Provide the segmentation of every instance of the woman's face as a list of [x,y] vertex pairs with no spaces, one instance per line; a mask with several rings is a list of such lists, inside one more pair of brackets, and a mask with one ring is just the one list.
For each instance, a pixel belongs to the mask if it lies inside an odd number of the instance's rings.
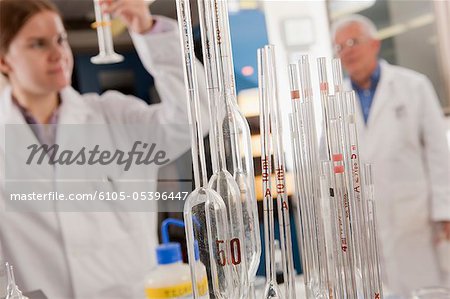
[[71,50],[67,40],[66,32],[61,19],[57,13],[50,11],[43,11],[35,15],[28,20],[17,34],[11,43],[7,53],[1,59],[0,65],[3,72],[7,73],[11,84],[13,88],[19,88],[25,92],[38,95],[42,95],[59,91],[66,86],[70,85],[73,67],[73,58]]

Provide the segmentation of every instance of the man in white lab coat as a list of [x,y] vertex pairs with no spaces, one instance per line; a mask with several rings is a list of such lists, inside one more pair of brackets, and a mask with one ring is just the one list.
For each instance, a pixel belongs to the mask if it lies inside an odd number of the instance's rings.
[[436,253],[436,237],[441,245],[450,239],[450,176],[449,151],[446,140],[444,117],[435,92],[430,82],[424,75],[408,69],[391,65],[379,59],[380,42],[376,37],[376,29],[372,22],[365,17],[354,15],[338,21],[332,26],[332,35],[336,53],[341,59],[343,67],[349,76],[348,89],[354,89],[359,99],[358,128],[362,160],[374,163],[378,224],[381,247],[381,257],[385,286],[395,293],[406,295],[416,288],[443,285],[443,274],[441,270],[439,257]]
[[[60,205],[54,202],[54,210],[41,213],[6,212],[5,167],[10,162],[5,159],[6,143],[15,143],[14,136],[5,140],[5,127],[9,124],[20,124],[27,129],[29,138],[42,140],[28,128],[30,118],[41,123],[22,103],[24,93],[17,93],[18,88],[35,88],[40,85],[26,85],[26,80],[18,80],[28,75],[33,62],[24,64],[14,59],[15,51],[21,51],[20,45],[1,55],[1,72],[8,75],[10,83],[0,95],[0,261],[7,261],[15,266],[16,279],[22,291],[42,290],[50,299],[129,298],[144,298],[144,277],[155,263],[154,251],[157,241],[157,213],[97,212],[59,212]],[[41,82],[40,90],[50,91],[58,95],[58,103],[51,115],[57,115],[54,125],[75,124],[138,124],[151,135],[162,135],[160,146],[171,149],[169,158],[173,159],[190,148],[190,135],[187,112],[186,94],[183,76],[183,64],[176,21],[161,17],[151,17],[142,0],[117,0],[108,8],[127,24],[139,56],[146,69],[153,75],[162,103],[148,106],[141,100],[112,91],[99,95],[81,95],[70,87],[71,67],[66,61],[71,61],[71,50],[58,32],[64,30],[57,12],[47,5],[27,21],[17,36],[27,31],[39,38],[26,51],[42,57],[42,61],[34,61],[46,67],[46,71],[39,76],[28,76],[27,82]],[[33,168],[17,165],[13,170],[23,178],[54,178],[47,184],[40,184],[42,192],[59,190],[58,180],[63,176],[58,165],[38,168],[42,173],[33,173]],[[147,192],[156,190],[157,168],[148,166],[145,178],[149,181]],[[84,136],[63,136],[60,131],[54,137],[58,144]],[[105,190],[93,180],[82,186],[92,192]],[[207,102],[202,99],[201,115],[208,116]],[[200,97],[205,100],[204,80],[200,80]],[[37,5],[38,0],[22,1],[18,5]],[[171,123],[183,124],[182,128],[165,125]],[[204,118],[204,131],[208,126],[208,121]],[[9,152],[11,161],[16,158]],[[106,140],[115,136],[104,136]],[[162,130],[156,132],[156,125]],[[200,79],[204,74],[199,70]],[[52,124],[50,120],[42,124]]]

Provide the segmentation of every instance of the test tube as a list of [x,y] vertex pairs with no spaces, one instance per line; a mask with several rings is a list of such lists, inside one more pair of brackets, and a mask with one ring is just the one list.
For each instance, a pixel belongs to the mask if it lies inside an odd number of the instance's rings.
[[287,195],[285,172],[286,171],[282,133],[282,128],[281,115],[279,109],[275,56],[274,45],[265,46],[266,57],[268,64],[268,76],[269,80],[268,85],[269,89],[268,92],[270,104],[270,117],[274,162],[274,166],[276,182],[278,215],[280,230],[280,237],[283,261],[284,265],[284,274],[286,289],[286,298],[296,298],[295,285],[295,271],[293,263],[292,242],[291,235],[289,205]]
[[97,35],[99,47],[99,54],[91,58],[91,62],[95,64],[110,64],[122,62],[125,58],[121,55],[116,53],[114,49],[111,27],[111,17],[109,13],[104,13],[101,4],[102,0],[93,0],[94,3],[95,17],[96,20],[93,26],[97,31]]
[[271,177],[272,166],[271,155],[270,132],[270,111],[269,106],[270,104],[267,93],[267,63],[265,49],[262,48],[257,51],[258,57],[258,70],[259,88],[260,110],[260,124],[261,146],[261,158],[263,202],[265,247],[266,273],[266,285],[264,291],[264,299],[275,298],[281,299],[282,295],[276,280],[275,257],[275,253],[274,244],[275,240],[274,233],[273,196],[272,198]]
[[188,103],[188,113],[191,126],[192,154],[196,189],[187,197],[184,209],[184,215],[188,254],[194,298],[200,298],[202,293],[199,287],[198,279],[199,275],[195,260],[195,241],[199,243],[200,259],[205,265],[207,270],[209,294],[211,298],[229,298],[233,296],[232,273],[227,261],[231,254],[228,245],[231,241],[228,223],[227,209],[224,201],[217,192],[208,187],[201,121],[198,91],[198,82],[196,72],[191,23],[191,14],[188,0],[177,0],[177,13],[180,20],[179,26],[181,46],[184,59],[184,74]]

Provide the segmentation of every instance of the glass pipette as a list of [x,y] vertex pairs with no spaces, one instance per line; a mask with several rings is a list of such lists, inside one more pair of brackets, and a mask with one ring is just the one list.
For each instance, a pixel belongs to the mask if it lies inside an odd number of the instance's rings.
[[220,41],[215,43],[217,46],[216,59],[220,59],[219,70],[219,74],[223,74],[222,81],[224,94],[229,97],[225,103],[229,106],[229,110],[233,117],[234,125],[230,130],[234,138],[230,138],[232,152],[233,162],[229,167],[235,178],[241,190],[244,206],[244,216],[249,217],[248,238],[252,240],[251,246],[248,251],[253,253],[249,257],[249,271],[251,279],[256,278],[256,273],[259,265],[259,261],[261,254],[261,242],[259,230],[258,208],[255,191],[255,179],[253,163],[253,153],[251,145],[251,138],[250,129],[247,120],[241,112],[237,103],[236,90],[235,86],[233,56],[232,57],[230,27],[229,22],[227,1],[220,0],[216,0],[215,13],[212,14],[218,18],[214,23],[216,27],[217,36]]
[[334,172],[333,163],[330,161],[325,161],[322,163],[321,176],[322,195],[325,202],[328,201],[328,204],[323,205],[329,207],[328,213],[324,212],[324,218],[327,218],[328,229],[326,230],[325,241],[327,245],[327,254],[329,254],[328,267],[328,274],[330,290],[330,294],[334,294],[333,298],[345,298],[344,287],[344,282],[343,271],[341,271],[342,259],[343,258],[341,246],[341,237],[342,221],[338,213],[339,204],[335,196]]
[[259,226],[257,202],[256,198],[253,160],[251,144],[250,130],[247,121],[240,111],[237,102],[235,87],[233,61],[231,51],[231,43],[229,23],[227,1],[219,0],[209,0],[211,10],[210,15],[212,17],[211,28],[215,38],[213,43],[214,47],[212,51],[215,55],[216,62],[220,88],[223,99],[219,100],[226,110],[226,117],[224,127],[228,127],[231,135],[224,134],[225,138],[224,143],[232,150],[226,155],[232,157],[231,162],[227,164],[227,168],[233,175],[239,186],[243,208],[248,262],[249,272],[249,281],[253,284],[259,265],[261,253],[261,244]]
[[221,54],[224,70],[224,81],[225,87],[235,101],[237,100],[236,95],[235,82],[234,69],[234,65],[232,56],[231,37],[229,21],[228,10],[228,5],[227,0],[215,0],[215,9],[218,23],[217,24],[220,30],[221,38]]
[[200,112],[197,75],[196,75],[192,33],[190,8],[188,0],[177,0],[177,12],[179,20],[179,28],[182,52],[184,57],[184,75],[189,106],[188,113],[191,126],[192,150],[193,165],[196,188],[187,198],[184,209],[185,226],[187,241],[188,256],[190,263],[191,275],[194,298],[199,298],[200,292],[198,285],[200,274],[195,262],[195,240],[199,245],[200,260],[206,265],[210,298],[230,298],[232,294],[231,269],[227,264],[230,253],[228,245],[230,238],[228,223],[227,210],[223,199],[213,190],[208,185]]
[[[338,298],[371,298],[369,288],[373,275],[369,277],[368,263],[371,244],[366,239],[367,228],[366,209],[362,202],[364,188],[361,184],[361,176],[354,108],[354,93],[343,93],[342,72],[339,59],[333,60],[333,75],[336,95],[327,98],[328,90],[326,75],[325,59],[319,59],[319,78],[323,111],[325,140],[328,145],[328,155],[332,158],[334,164],[323,165],[321,174],[317,174],[317,155],[314,130],[314,111],[312,105],[312,89],[308,71],[307,61],[303,56],[299,63],[301,67],[301,90],[296,78],[297,72],[294,66],[290,66],[291,96],[293,103],[294,117],[292,121],[294,164],[295,177],[301,176],[301,180],[296,180],[296,189],[301,191],[300,203],[308,213],[300,213],[303,228],[302,232],[304,241],[303,250],[306,286],[311,288],[319,276],[321,282],[327,281],[330,291],[329,295]],[[308,258],[308,249],[317,248],[312,255]],[[317,236],[317,244],[307,238],[312,236]],[[312,291],[306,296],[315,298]],[[326,255],[320,254],[325,246]],[[313,224],[310,229],[305,229],[309,224]],[[321,198],[320,205],[314,203]],[[317,186],[320,186],[319,193],[317,196]],[[326,278],[322,273],[325,268]],[[304,214],[313,215],[306,218]],[[315,182],[319,177],[320,183]],[[320,225],[324,225],[321,230]]]
[[305,249],[302,254],[305,261],[305,286],[308,298],[317,298],[325,295],[327,291],[321,284],[321,275],[319,271],[319,255],[323,255],[324,249],[319,249],[319,231],[317,222],[319,218],[316,212],[315,196],[317,195],[314,191],[312,165],[313,161],[311,150],[311,140],[316,140],[311,135],[311,121],[308,117],[306,104],[306,98],[300,99],[300,95],[304,95],[304,90],[299,88],[298,71],[297,65],[289,65],[291,100],[292,98],[293,120],[294,130],[297,137],[292,140],[295,142],[294,148],[297,156],[294,159],[298,173],[296,177],[296,188],[299,193],[301,209],[298,216],[302,218],[303,226],[304,245]]
[[319,81],[321,102],[322,108],[322,118],[323,130],[322,134],[324,137],[324,146],[326,153],[325,160],[331,160],[331,151],[329,146],[330,140],[329,131],[329,115],[327,101],[328,103],[329,89],[329,84],[327,78],[326,58],[324,57],[317,58]]
[[[301,260],[304,271],[305,281],[309,271],[305,271],[307,268],[307,264],[305,254],[307,250],[306,248],[305,235],[307,235],[306,229],[308,224],[306,219],[304,207],[305,207],[303,194],[302,187],[302,180],[298,179],[301,177],[300,152],[298,139],[301,133],[297,130],[296,119],[293,113],[289,113],[289,125],[290,129],[291,145],[293,156],[294,187],[294,195],[297,202],[296,207],[297,211],[296,215],[298,216],[297,219],[296,226],[298,229],[298,241],[300,244],[300,249],[303,256],[302,256]],[[290,95],[295,98],[296,95]]]
[[339,93],[343,92],[343,77],[341,64],[341,60],[338,58],[333,58],[332,61],[332,70],[334,87],[334,91],[335,95]]
[[305,239],[304,244],[305,248],[302,252],[304,262],[305,282],[307,293],[312,293],[312,287],[315,275],[317,281],[318,277],[314,260],[315,253],[317,252],[317,247],[313,237],[315,229],[314,220],[309,193],[309,186],[310,184],[308,151],[306,147],[307,132],[305,126],[306,126],[304,112],[301,108],[300,90],[298,76],[298,69],[296,64],[289,65],[290,89],[292,104],[293,115],[294,135],[297,137],[293,139],[296,156],[294,156],[294,162],[296,166],[298,174],[296,177],[296,189],[299,193],[300,203],[299,217],[301,218],[303,231],[303,235]]
[[351,226],[348,188],[347,183],[343,156],[342,133],[339,121],[334,117],[330,121],[332,156],[334,177],[335,183],[334,193],[338,203],[337,208],[341,241],[342,269],[345,279],[345,290],[346,298],[356,298],[357,294],[356,283],[354,275],[354,262],[351,244],[353,244],[351,238]]
[[291,234],[289,206],[287,195],[287,191],[285,174],[286,168],[284,154],[284,150],[282,134],[282,122],[279,108],[276,67],[274,46],[268,44],[265,48],[268,70],[267,68],[268,88],[268,93],[270,104],[270,121],[272,138],[274,162],[274,167],[276,182],[278,218],[280,230],[280,237],[283,261],[284,265],[284,276],[286,288],[286,298],[296,298],[295,285],[295,269],[293,263],[292,243]]
[[367,223],[368,253],[370,277],[372,282],[371,285],[371,296],[368,298],[376,299],[383,298],[383,293],[381,276],[380,255],[377,232],[376,210],[375,206],[374,187],[372,164],[368,163],[364,163],[364,185],[365,197],[367,212]]
[[350,228],[348,237],[353,263],[353,271],[357,290],[356,297],[364,297],[365,273],[363,269],[362,261],[361,257],[362,253],[361,231],[360,226],[361,226],[357,198],[360,197],[359,170],[356,164],[358,150],[357,152],[358,145],[350,141],[348,121],[352,119],[348,115],[348,110],[345,92],[338,92],[335,96],[335,110],[339,126],[340,142],[341,140],[343,159],[343,164],[345,168],[345,177],[348,194],[347,195],[348,205],[345,206],[349,213],[348,222]]
[[371,280],[369,277],[369,273],[367,257],[367,239],[365,234],[366,228],[366,224],[365,209],[362,201],[363,193],[363,189],[361,176],[361,166],[359,157],[359,146],[356,123],[355,104],[355,96],[354,91],[343,92],[341,100],[343,108],[344,130],[346,138],[346,157],[347,173],[349,174],[350,196],[350,209],[354,223],[354,231],[353,229],[354,239],[355,268],[359,285],[358,291],[360,295],[370,299],[370,286]]
[[7,294],[5,299],[28,299],[28,297],[24,296],[23,295],[16,284],[14,275],[14,271],[13,266],[7,263],[5,264],[6,268],[7,276],[8,280],[7,289]]
[[333,238],[333,233],[331,227],[331,221],[332,221],[330,209],[330,185],[326,173],[321,173],[320,177],[321,197],[321,201],[322,213],[324,224],[324,240],[326,247],[327,257],[327,261],[330,266],[327,269],[327,281],[329,289],[329,297],[335,297],[336,290],[337,286],[334,268],[335,257],[333,251],[334,247]]
[[[228,105],[220,101],[221,95],[218,93],[210,98],[211,123],[216,128],[212,130],[216,134],[213,138],[217,156],[213,164],[213,174],[210,179],[209,186],[220,194],[224,200],[228,210],[229,226],[231,233],[231,238],[236,241],[234,245],[239,252],[239,259],[233,263],[233,277],[234,291],[233,298],[247,298],[249,292],[248,267],[249,260],[247,258],[247,254],[254,254],[248,251],[247,242],[254,244],[247,238],[246,231],[247,226],[244,222],[244,211],[245,207],[242,201],[240,188],[236,181],[226,167],[226,161],[223,126],[223,120],[228,121],[230,113],[229,114]],[[212,72],[212,66],[210,65],[205,67],[211,71],[208,73],[207,88],[211,91],[219,91],[218,85],[214,86],[209,85],[212,82],[218,82],[217,72]],[[210,43],[207,35],[208,31],[204,32],[204,48],[208,49]],[[205,65],[209,63],[208,58],[206,56]],[[233,126],[232,122],[226,124]],[[204,51],[209,53],[209,50]]]
[[202,31],[205,55],[205,63],[207,74],[207,82],[208,94],[210,102],[210,108],[213,138],[214,142],[212,144],[217,155],[213,159],[213,175],[210,180],[209,186],[218,192],[224,200],[228,211],[229,228],[231,229],[230,244],[222,245],[230,248],[231,259],[230,266],[232,269],[232,280],[233,286],[231,290],[233,298],[247,298],[249,290],[247,259],[247,247],[246,230],[245,230],[240,188],[233,177],[228,171],[226,167],[226,156],[224,150],[225,149],[223,134],[222,120],[227,119],[228,111],[221,108],[224,106],[218,99],[221,95],[218,91],[220,91],[220,82],[217,70],[214,67],[217,61],[213,59],[214,55],[212,55],[214,48],[210,46],[214,40],[211,38],[214,27],[209,26],[212,22],[214,18],[206,18],[210,15],[211,8],[210,3],[199,3],[199,12],[201,15],[201,21],[203,25]]
[[96,20],[93,26],[97,30],[97,34],[99,49],[99,54],[91,58],[91,62],[95,64],[109,64],[118,63],[124,60],[124,58],[122,55],[115,53],[114,48],[111,27],[111,18],[110,14],[103,12],[102,5],[102,0],[93,0],[94,3],[95,17]]
[[[229,131],[236,136],[231,140],[232,158],[233,165],[230,165],[230,169],[235,169],[243,175],[247,177],[247,182],[249,185],[249,189],[253,192],[252,197],[254,200],[253,208],[255,213],[257,213],[256,196],[254,192],[254,187],[253,160],[252,155],[250,130],[247,121],[237,105],[237,98],[235,86],[234,66],[232,53],[231,40],[227,1],[221,0],[216,0],[214,9],[217,20],[216,24],[220,31],[220,58],[223,68],[223,77],[224,91],[230,98],[230,110],[233,114],[237,127]],[[261,249],[259,244],[258,252],[260,253]],[[256,266],[254,271],[256,274]]]
[[323,234],[323,222],[321,218],[320,192],[319,173],[319,168],[316,127],[314,119],[314,108],[312,87],[310,75],[309,59],[307,55],[302,55],[298,63],[299,66],[300,76],[302,101],[300,101],[300,109],[303,115],[305,126],[305,141],[306,163],[308,171],[308,183],[306,187],[309,196],[313,224],[311,233],[314,240],[314,245],[317,249],[313,259],[314,265],[314,275],[311,279],[310,285],[312,294],[315,298],[327,296],[328,288],[326,266],[326,252]]
[[282,295],[276,280],[274,241],[274,229],[273,201],[271,185],[271,174],[272,170],[270,138],[270,115],[269,102],[266,83],[267,79],[266,70],[267,72],[267,62],[264,47],[257,51],[258,59],[259,98],[260,100],[260,124],[261,146],[261,164],[263,200],[264,220],[265,251],[266,269],[266,283],[264,291],[264,299],[274,298],[281,299]]

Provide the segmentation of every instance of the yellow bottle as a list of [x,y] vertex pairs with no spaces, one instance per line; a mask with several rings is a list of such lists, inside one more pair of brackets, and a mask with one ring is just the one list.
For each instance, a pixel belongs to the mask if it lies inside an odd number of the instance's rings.
[[[164,222],[162,226],[163,243],[156,248],[157,265],[148,276],[145,285],[146,299],[156,299],[193,298],[190,268],[188,264],[183,263],[182,258],[181,247],[179,243],[168,242],[168,231],[167,226],[170,224],[179,224],[173,222],[176,221],[171,219]],[[199,261],[198,254],[198,246],[196,246],[195,266],[198,267],[197,273],[201,273],[197,283],[198,288],[200,292],[201,298],[208,298],[208,285],[206,269],[204,265]]]

